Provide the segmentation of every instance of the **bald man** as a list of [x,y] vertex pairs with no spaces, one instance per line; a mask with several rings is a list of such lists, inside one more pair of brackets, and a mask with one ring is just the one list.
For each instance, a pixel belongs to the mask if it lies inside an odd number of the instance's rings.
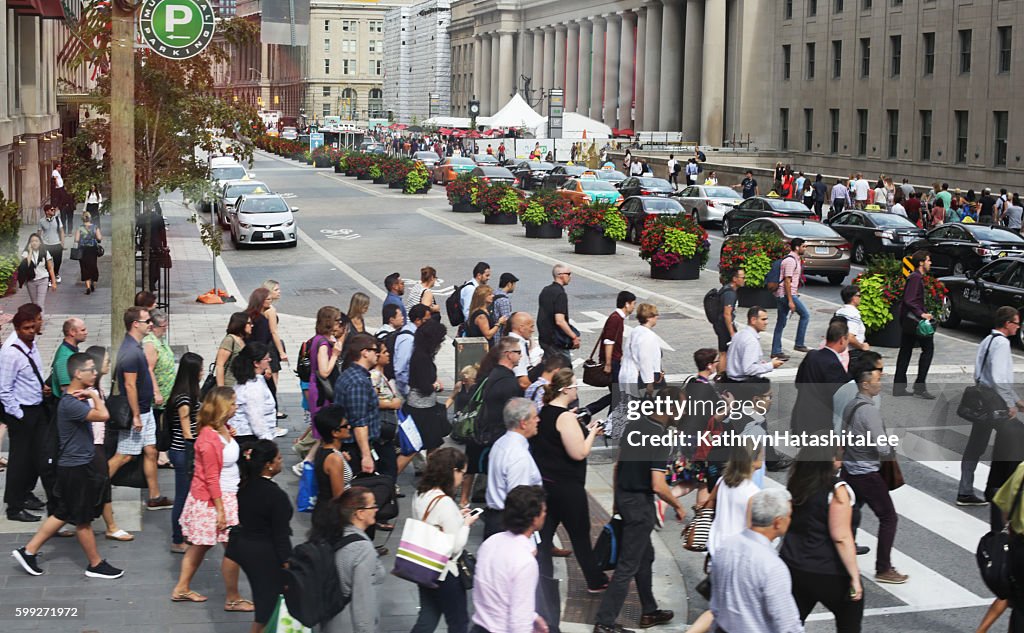
[[67,369],[67,362],[70,356],[81,351],[80,347],[87,339],[88,331],[85,322],[79,318],[71,317],[64,322],[62,329],[64,337],[62,342],[55,353],[51,365],[51,388],[55,396],[59,398],[63,395],[64,389],[72,382]]
[[516,312],[511,315],[509,336],[515,339],[519,342],[521,353],[518,365],[514,368],[513,372],[517,379],[521,388],[525,390],[531,383],[529,375],[532,368],[540,363],[543,353],[539,345],[533,345],[531,340],[535,327],[535,320],[531,315],[525,312]]

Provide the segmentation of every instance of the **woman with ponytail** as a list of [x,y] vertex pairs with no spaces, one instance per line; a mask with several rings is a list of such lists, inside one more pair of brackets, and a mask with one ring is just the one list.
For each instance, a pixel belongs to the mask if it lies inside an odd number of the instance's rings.
[[289,498],[271,479],[281,471],[283,460],[275,441],[264,439],[243,445],[239,466],[241,481],[237,495],[239,524],[231,530],[229,542],[225,555],[239,564],[246,575],[252,588],[255,611],[251,633],[261,633],[272,614],[279,594],[283,591],[283,566],[292,553],[290,523],[292,508]]

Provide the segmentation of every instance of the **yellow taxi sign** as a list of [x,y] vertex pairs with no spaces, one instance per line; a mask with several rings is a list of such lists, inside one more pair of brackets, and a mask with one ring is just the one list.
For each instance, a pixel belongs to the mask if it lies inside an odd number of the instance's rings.
[[913,265],[910,257],[908,255],[902,259],[902,272],[904,277],[907,277],[914,272],[915,266]]

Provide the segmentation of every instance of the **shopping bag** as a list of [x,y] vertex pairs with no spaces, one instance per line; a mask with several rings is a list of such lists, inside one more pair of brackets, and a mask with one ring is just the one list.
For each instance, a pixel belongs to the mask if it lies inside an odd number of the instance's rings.
[[264,630],[264,633],[312,633],[312,629],[303,625],[296,619],[289,614],[286,603],[283,596],[278,596],[277,604]]
[[[438,588],[438,578],[444,571],[454,549],[455,537],[445,533],[436,526],[408,517],[405,522],[396,556],[395,564],[392,574],[415,583],[426,588]],[[437,497],[424,515],[424,520],[434,504],[442,497]]]
[[315,470],[315,464],[308,461],[303,461],[302,472],[300,479],[296,505],[299,512],[312,512],[316,504],[318,492],[318,485]]
[[412,416],[405,414],[401,409],[397,411],[399,422],[399,437],[400,451],[403,456],[407,456],[419,452],[423,447],[423,442],[418,429]]

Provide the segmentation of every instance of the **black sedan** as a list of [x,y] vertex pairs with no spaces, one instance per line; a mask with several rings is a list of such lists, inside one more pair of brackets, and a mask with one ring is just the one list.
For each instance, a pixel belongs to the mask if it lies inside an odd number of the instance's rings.
[[559,188],[566,181],[571,178],[578,178],[586,172],[594,172],[586,166],[574,165],[555,165],[544,177],[542,183],[542,188],[552,190]]
[[537,161],[522,161],[510,169],[519,180],[523,189],[526,190],[536,189],[541,187],[545,177],[555,166],[553,163]]
[[[940,278],[948,291],[946,310],[939,317],[943,325],[949,327],[956,327],[964,320],[976,322],[986,329],[992,326],[992,316],[998,307],[1010,305],[1024,312],[1024,257],[1013,256],[998,259],[987,264],[975,272],[968,271],[967,274]],[[1024,328],[1020,328],[1014,338],[1019,346],[1024,347]]]
[[478,166],[471,171],[470,175],[485,182],[493,184],[498,183],[504,183],[516,186],[520,183],[512,172],[503,167],[493,166]]
[[881,212],[853,210],[841,214],[826,221],[835,231],[847,239],[852,246],[851,258],[855,264],[865,264],[868,256],[879,254],[891,255],[895,257],[902,257],[906,243],[912,242],[924,236],[926,232],[902,216]]
[[624,198],[636,196],[657,196],[666,197],[675,192],[672,186],[666,179],[647,177],[636,177],[635,176],[626,179],[619,184],[619,189]]
[[800,202],[779,198],[758,196],[745,199],[724,215],[722,222],[722,229],[723,235],[728,235],[737,231],[746,223],[757,218],[768,217],[785,217],[817,221],[819,218],[807,206]]
[[619,209],[627,221],[627,241],[633,243],[639,243],[643,227],[648,217],[655,215],[674,215],[684,211],[682,205],[676,200],[671,198],[650,196],[635,196],[625,200]]
[[926,236],[907,245],[904,251],[904,255],[910,255],[919,250],[928,250],[932,263],[932,273],[936,275],[962,275],[968,271],[976,270],[996,259],[1010,255],[1024,255],[1024,239],[1009,230],[985,225],[973,224],[950,223],[939,226],[928,232]]

